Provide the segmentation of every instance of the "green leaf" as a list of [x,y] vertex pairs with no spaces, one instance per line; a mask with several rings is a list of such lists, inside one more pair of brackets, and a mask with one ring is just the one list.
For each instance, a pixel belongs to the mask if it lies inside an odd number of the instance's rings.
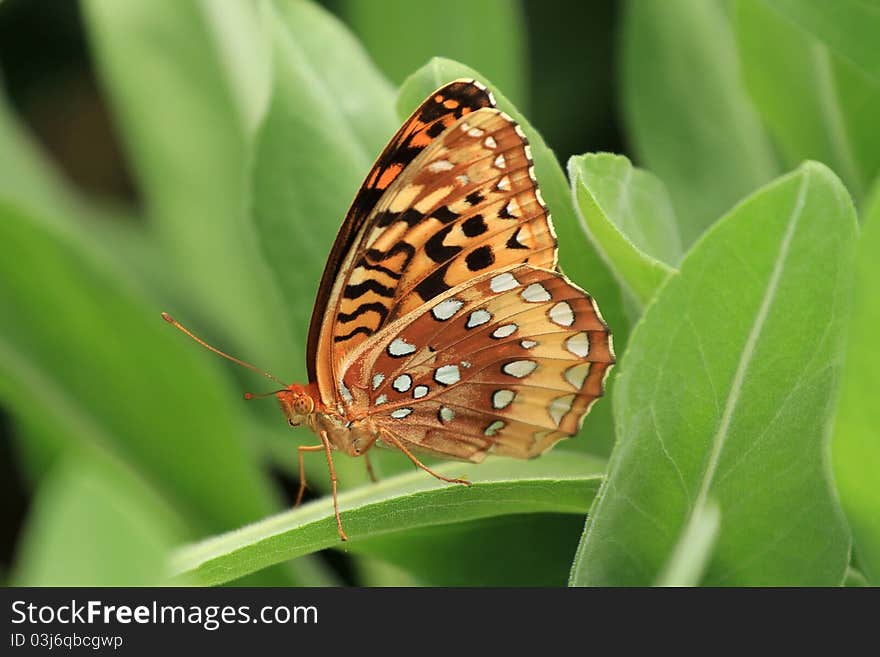
[[189,294],[187,308],[167,308],[184,321],[203,314],[235,341],[234,351],[257,363],[275,364],[295,351],[285,329],[286,313],[276,288],[263,263],[251,225],[245,219],[245,204],[248,119],[242,116],[235,88],[216,41],[215,20],[205,16],[202,3],[192,0],[133,0],[122,3],[111,0],[87,0],[83,5],[84,20],[101,78],[153,227],[168,256],[167,266],[176,270],[178,285]]
[[614,402],[618,440],[605,484],[591,511],[570,581],[577,585],[648,585],[655,581],[688,527],[692,514],[712,498],[720,507],[721,527],[702,583],[709,585],[839,585],[848,563],[848,537],[829,487],[830,476],[824,459],[842,348],[842,330],[856,234],[855,211],[840,181],[824,166],[810,162],[739,203],[696,244],[644,314],[621,364]]
[[105,256],[95,243],[63,223],[41,220],[0,203],[0,244],[16,257],[0,259],[0,399],[12,413],[46,429],[57,443],[52,451],[85,445],[98,447],[128,464],[164,493],[190,522],[193,532],[218,531],[260,517],[273,508],[273,499],[254,459],[243,443],[242,407],[228,402],[237,396],[221,373],[220,363],[185,340],[159,318],[159,308],[115,261]]
[[703,506],[693,511],[669,560],[657,582],[657,586],[698,586],[709,562],[720,527],[720,508],[711,500],[707,500]]
[[26,133],[0,89],[0,152],[4,156],[0,160],[0,198],[40,213],[50,214],[69,204],[69,199],[53,168]]
[[681,245],[674,213],[663,183],[648,172],[633,167],[626,157],[606,153],[570,157],[568,168],[576,208],[585,230],[618,279],[622,287],[634,297],[640,307],[644,307],[672,271],[681,257]]
[[666,183],[677,213],[683,244],[690,245],[713,221],[746,194],[772,178],[779,171],[774,154],[740,78],[735,41],[723,5],[719,0],[645,0],[628,2],[624,13],[622,58],[624,117],[639,161]]
[[737,5],[736,32],[744,78],[750,93],[768,128],[773,135],[786,164],[792,167],[806,159],[815,159],[823,162],[839,173],[856,199],[860,199],[870,181],[880,170],[880,131],[876,131],[876,118],[880,113],[880,82],[870,77],[815,38],[760,2],[740,0]]
[[[527,97],[527,50],[523,10],[518,0],[484,0],[476,3],[469,0],[446,0],[441,3],[422,3],[416,12],[409,0],[373,0],[369,2],[347,0],[341,5],[342,13],[378,65],[392,81],[399,84],[416,68],[432,57],[440,55],[464,62],[483,71],[499,84],[517,104],[522,105]],[[455,15],[467,18],[451,24]]]
[[[624,308],[619,285],[605,263],[585,236],[574,209],[569,184],[553,152],[544,142],[540,135],[496,86],[480,73],[451,60],[435,58],[409,78],[401,88],[398,100],[398,113],[406,117],[431,93],[444,84],[458,78],[474,78],[487,85],[493,93],[499,107],[518,122],[528,137],[542,194],[548,205],[559,240],[559,257],[561,267],[571,280],[580,285],[594,297],[613,333],[615,345],[619,351],[625,346],[629,324]],[[613,434],[610,404],[599,402],[586,418],[582,434],[587,440],[565,441],[566,448],[583,446],[596,454],[607,454],[613,443]]]
[[880,495],[878,491],[878,474],[880,470],[880,411],[874,395],[880,384],[880,359],[876,347],[877,328],[880,324],[880,263],[876,257],[880,246],[880,181],[874,188],[873,199],[865,213],[864,230],[860,241],[856,283],[846,360],[832,446],[832,460],[837,491],[852,532],[855,552],[861,569],[872,585],[880,587]]
[[297,348],[287,353],[285,377],[305,377],[305,345],[315,295],[330,248],[351,201],[382,147],[396,129],[392,90],[368,60],[361,46],[325,11],[307,2],[267,4],[267,22],[273,50],[273,73],[272,92],[268,113],[257,134],[252,172],[252,208],[260,246],[283,294],[285,312],[289,318],[288,332]]
[[557,513],[583,515],[598,488],[604,462],[595,458],[559,451],[528,462],[492,458],[481,465],[446,463],[437,469],[448,476],[467,475],[474,485],[468,487],[444,484],[421,470],[402,475],[340,495],[339,501],[343,525],[351,541],[341,545],[336,529],[331,498],[320,500],[232,532],[180,549],[174,557],[171,570],[177,576],[202,585],[220,584],[279,562],[329,547],[357,548],[359,542],[391,533],[511,514]]
[[93,453],[90,458],[68,458],[46,478],[34,498],[18,551],[20,557],[12,577],[15,586],[133,586],[156,585],[164,579],[168,551],[185,533],[175,516],[153,492],[122,466],[108,459],[96,459]]
[[787,18],[800,27],[818,38],[834,51],[847,58],[873,79],[876,83],[880,83],[880,53],[877,48],[877,36],[880,32],[880,6],[870,0],[836,0],[832,3],[825,0],[763,0],[764,4]]

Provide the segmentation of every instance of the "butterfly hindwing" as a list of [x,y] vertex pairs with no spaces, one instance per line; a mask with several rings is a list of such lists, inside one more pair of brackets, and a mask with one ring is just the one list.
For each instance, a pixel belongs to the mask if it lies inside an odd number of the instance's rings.
[[591,298],[556,272],[524,264],[481,275],[442,294],[395,322],[350,356],[342,379],[351,396],[350,403],[371,417],[376,426],[410,445],[443,457],[481,461],[489,452],[525,458],[540,454],[561,439],[576,434],[590,405],[602,394],[605,377],[614,359],[608,330]]

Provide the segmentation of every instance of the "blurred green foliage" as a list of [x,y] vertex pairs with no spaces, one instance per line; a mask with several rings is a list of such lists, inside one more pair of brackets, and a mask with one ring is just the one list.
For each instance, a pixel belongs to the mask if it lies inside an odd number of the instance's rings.
[[[880,274],[873,263],[880,207],[880,72],[875,42],[879,15],[857,0],[829,4],[814,0],[635,0],[618,4],[563,1],[551,6],[500,0],[427,3],[287,0],[84,0],[79,4],[84,39],[137,195],[108,202],[71,184],[21,121],[28,104],[0,99],[0,404],[11,421],[11,465],[30,499],[6,578],[13,585],[194,583],[313,584],[612,584],[880,584],[880,447],[870,394],[880,371],[871,349]],[[272,402],[242,402],[241,389],[264,390],[264,381],[195,347],[158,318],[166,309],[213,343],[282,377],[303,380],[306,329],[324,258],[359,182],[402,118],[436,87],[461,75],[481,78],[529,135],[541,188],[556,221],[563,270],[595,296],[613,330],[619,365],[580,435],[537,461],[441,466],[478,482],[471,490],[440,486],[395,453],[376,454],[385,481],[371,486],[358,459],[336,458],[350,543],[339,545],[328,498],[289,512],[277,472],[294,473],[296,447],[313,439],[287,427]],[[351,567],[341,574],[316,554],[326,547],[345,551]],[[318,493],[326,490],[326,463],[307,459],[307,475]],[[18,59],[3,58],[3,77],[16,89]],[[61,123],[70,108],[49,105]],[[0,4],[0,26],[14,11]],[[610,147],[628,156],[595,153]]]

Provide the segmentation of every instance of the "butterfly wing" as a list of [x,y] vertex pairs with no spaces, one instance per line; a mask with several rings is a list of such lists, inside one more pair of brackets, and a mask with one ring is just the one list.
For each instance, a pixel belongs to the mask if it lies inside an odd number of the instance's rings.
[[458,119],[480,108],[494,106],[494,99],[484,86],[474,80],[456,80],[437,90],[405,121],[378,158],[356,195],[333,245],[324,270],[312,316],[308,338],[307,357],[309,380],[313,382],[317,379],[315,356],[329,298],[345,255],[351,251],[365,223],[369,222],[378,201],[400,174],[421,152]]
[[508,115],[487,106],[460,117],[419,153],[387,187],[355,235],[333,283],[315,349],[323,361],[316,374],[323,400],[340,400],[340,363],[357,347],[402,316],[477,275],[524,262],[548,269],[556,268],[556,240],[549,217],[538,190],[527,140],[518,125]]
[[604,382],[614,359],[609,331],[591,297],[557,272],[528,265],[519,265],[483,274],[444,293],[395,322],[356,351],[345,364],[343,378],[351,409],[370,417],[378,429],[389,431],[407,444],[442,457],[480,461],[489,453],[527,458],[541,454],[557,442],[576,433],[592,403],[603,394]]

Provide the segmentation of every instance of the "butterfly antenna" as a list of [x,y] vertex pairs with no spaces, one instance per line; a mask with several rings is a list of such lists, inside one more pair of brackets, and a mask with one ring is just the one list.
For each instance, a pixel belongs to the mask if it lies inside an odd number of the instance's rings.
[[209,344],[195,335],[167,313],[164,311],[161,315],[163,319],[204,347],[218,355],[255,372],[287,388],[288,384],[269,373],[258,368],[251,364],[229,355]]

